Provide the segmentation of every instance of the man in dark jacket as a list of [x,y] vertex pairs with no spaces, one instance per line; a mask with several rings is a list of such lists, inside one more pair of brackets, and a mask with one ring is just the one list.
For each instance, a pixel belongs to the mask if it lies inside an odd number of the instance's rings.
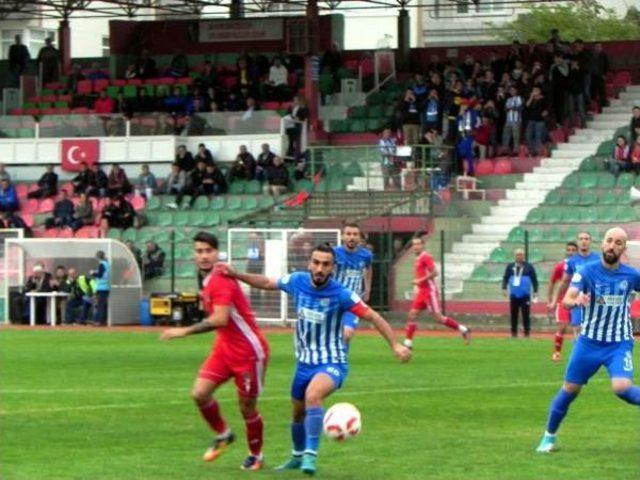
[[148,241],[146,244],[146,249],[143,262],[144,262],[144,279],[147,280],[162,275],[165,257],[165,253],[154,241]]
[[[67,277],[61,287],[61,290],[69,295],[66,302],[65,311],[64,324],[73,324],[78,323],[84,325],[86,323],[90,309],[92,304],[91,299],[93,293],[89,279],[84,275],[78,275],[76,269],[71,267],[67,272]],[[81,309],[80,316],[77,315],[79,309]]]
[[15,43],[9,47],[8,58],[9,71],[11,76],[11,87],[20,87],[20,77],[23,75],[27,68],[31,57],[28,49],[21,41],[21,35],[14,35]]
[[[28,277],[24,287],[24,293],[35,292],[48,292],[52,291],[51,280],[52,282],[52,277],[51,273],[45,271],[44,266],[40,263],[36,263],[33,268],[32,275]],[[46,322],[47,298],[39,297],[41,298],[35,298],[35,319],[37,324],[43,324]],[[29,320],[30,300],[28,297],[23,297],[22,301],[24,316],[25,319]]]
[[46,168],[46,172],[41,176],[37,183],[38,185],[38,189],[28,193],[27,198],[45,198],[54,196],[57,194],[58,176],[54,171],[54,166],[49,164]]
[[69,227],[72,225],[74,218],[74,212],[75,208],[73,202],[68,198],[68,194],[66,190],[62,190],[62,197],[54,204],[53,216],[46,219],[45,224],[46,228],[55,228],[53,227],[62,228]]
[[289,183],[289,174],[286,166],[284,165],[281,157],[275,156],[273,160],[273,165],[267,168],[266,175],[267,185],[264,186],[264,193],[276,197],[284,194],[288,191]]
[[267,168],[273,164],[274,153],[270,151],[270,147],[268,143],[261,144],[261,153],[257,156],[256,175],[256,179],[262,181],[266,180],[266,172]]
[[244,180],[253,180],[255,176],[256,162],[253,156],[247,150],[246,145],[241,145],[237,156],[230,170],[229,175],[231,182],[235,179]]
[[524,333],[525,337],[529,337],[530,333],[530,306],[532,298],[532,290],[534,303],[537,301],[538,282],[536,272],[533,266],[529,263],[525,261],[524,251],[518,248],[515,252],[515,262],[509,263],[505,270],[502,283],[502,289],[504,294],[509,296],[510,302],[511,324],[511,334],[513,338],[517,337],[518,325],[518,315],[520,310],[522,310]]
[[630,140],[629,145],[635,145],[637,139],[640,135],[640,106],[637,105],[632,108],[632,116],[630,124]]

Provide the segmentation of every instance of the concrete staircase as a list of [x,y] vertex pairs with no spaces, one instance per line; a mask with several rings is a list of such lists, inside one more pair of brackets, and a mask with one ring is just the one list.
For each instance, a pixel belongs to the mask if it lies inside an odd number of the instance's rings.
[[446,294],[448,298],[462,291],[464,281],[470,277],[475,267],[487,260],[492,250],[507,238],[509,232],[525,220],[530,210],[542,203],[549,191],[561,185],[565,177],[577,169],[584,158],[595,153],[600,143],[612,138],[617,129],[629,123],[633,104],[640,103],[640,86],[634,86],[621,93],[620,99],[615,100],[589,123],[587,128],[578,130],[566,143],[561,144],[552,153],[551,157],[542,159],[541,164],[530,173],[526,173],[522,181],[517,183],[515,188],[506,191],[506,198],[498,201],[497,205],[492,207],[489,215],[482,217],[480,221],[472,226],[472,234],[464,235],[461,241],[454,244],[451,252],[445,254]]

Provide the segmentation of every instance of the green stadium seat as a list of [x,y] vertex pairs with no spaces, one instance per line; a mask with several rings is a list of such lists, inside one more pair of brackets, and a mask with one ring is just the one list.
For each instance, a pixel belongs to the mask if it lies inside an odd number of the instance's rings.
[[611,156],[614,149],[615,144],[613,140],[607,140],[599,145],[596,154],[598,156],[607,156],[607,157]]
[[308,180],[300,180],[295,183],[295,191],[296,193],[301,192],[305,189],[308,193],[312,191],[314,186],[312,181]]
[[552,242],[564,242],[565,239],[564,232],[560,230],[560,228],[556,226],[551,226],[545,233],[545,241]]
[[635,179],[635,175],[631,173],[626,172],[620,174],[617,180],[616,185],[617,188],[628,189],[632,186],[634,185]]
[[245,194],[256,195],[258,195],[262,193],[262,187],[259,181],[255,180],[254,180],[247,182],[245,186]]
[[533,208],[528,214],[526,219],[527,223],[538,224],[544,223],[545,217],[544,212],[542,208]]
[[275,201],[273,197],[269,196],[264,196],[259,199],[258,204],[259,202],[259,208],[262,209],[268,208],[272,207],[275,203]]
[[180,263],[176,265],[175,273],[176,277],[181,278],[195,278],[196,274],[194,265],[190,262],[183,262],[185,263]]
[[258,209],[258,199],[255,197],[247,197],[243,199],[242,209],[246,211],[250,211]]
[[544,255],[542,251],[538,248],[530,248],[528,252],[528,262],[533,263],[538,263],[543,261],[544,259]]
[[158,211],[146,211],[144,212],[144,216],[146,219],[146,225],[151,226],[156,226],[157,224]]
[[127,228],[122,234],[121,238],[122,242],[131,241],[135,243],[137,239],[137,230],[134,228]]
[[367,129],[365,121],[361,120],[353,120],[351,123],[350,128],[350,132],[353,133],[364,133],[368,130]]
[[122,234],[121,230],[116,228],[110,228],[107,233],[107,237],[111,239],[120,239]]
[[146,243],[146,242],[151,240],[155,240],[156,232],[154,229],[148,228],[143,228],[139,230],[136,238],[138,243]]
[[369,120],[368,118],[366,125],[366,129],[369,131],[377,131],[382,130],[385,125],[385,120],[382,118],[370,118]]
[[474,270],[471,276],[471,279],[477,281],[487,281],[489,278],[490,273],[486,266],[482,265],[478,265]]
[[229,210],[238,210],[242,209],[242,199],[238,197],[232,197],[228,199],[226,209]]
[[190,212],[180,211],[174,213],[173,218],[173,225],[176,227],[185,227],[189,225],[190,225]]
[[578,183],[579,188],[588,189],[595,188],[598,184],[598,174],[593,172],[585,172],[580,174],[579,178]]
[[330,121],[330,132],[335,133],[345,133],[349,132],[349,123],[347,120],[339,119],[333,119],[331,120]]
[[358,162],[354,161],[353,161],[346,167],[344,172],[346,176],[350,177],[363,176],[363,171],[361,167]]
[[206,226],[208,224],[207,220],[208,212],[200,210],[193,210],[195,211],[188,212],[189,216],[188,220],[188,224],[193,226],[202,227]]
[[173,221],[173,217],[171,212],[160,212],[157,218],[157,225],[161,227],[168,227],[172,226]]
[[595,204],[598,203],[598,196],[596,192],[592,190],[585,190],[580,194],[579,203],[581,205],[586,206],[590,206]]
[[599,195],[598,196],[598,204],[601,205],[613,205],[618,203],[618,196],[613,191],[605,190],[606,191],[601,191]]
[[544,217],[544,223],[557,224],[562,223],[563,215],[564,208],[560,207],[551,207],[545,212]]
[[599,176],[597,186],[603,189],[610,189],[614,188],[616,184],[616,180],[614,176],[610,173],[606,172],[599,173]]
[[617,207],[615,217],[618,221],[627,223],[628,222],[633,222],[637,221],[637,216],[634,208],[630,206],[625,207]]
[[545,241],[545,232],[540,228],[532,228],[528,230],[528,241],[531,242],[540,242]]
[[120,87],[116,86],[108,86],[106,89],[106,91],[107,95],[113,99],[117,98],[118,94],[120,91]]
[[507,251],[503,248],[501,247],[497,247],[491,252],[490,257],[490,261],[496,263],[505,263],[509,261],[510,261],[510,256]]
[[125,85],[123,88],[123,96],[126,98],[136,98],[138,95],[138,87],[134,85]]
[[571,189],[578,188],[579,184],[579,175],[575,173],[572,173],[564,179],[562,185],[564,188]]
[[239,195],[244,194],[245,190],[245,181],[235,180],[230,184],[228,191],[230,195]]
[[547,205],[558,205],[562,202],[563,198],[563,197],[559,189],[554,189],[549,192],[546,197],[544,203]]
[[580,165],[579,170],[582,172],[590,172],[599,170],[595,160],[594,161],[594,157],[587,157]]
[[355,106],[357,107],[352,107],[349,111],[349,118],[354,119],[362,119],[367,118],[367,108],[363,106]]
[[508,241],[514,243],[519,243],[524,241],[524,230],[522,227],[518,226],[519,227],[514,227],[509,233],[508,237]]
[[221,196],[215,196],[211,201],[209,207],[210,210],[219,211],[225,208],[225,197]]
[[367,97],[367,104],[371,106],[376,106],[385,103],[385,94],[382,92],[378,91],[371,94]]
[[208,197],[203,195],[196,197],[193,207],[196,210],[209,210],[210,206],[210,202]]
[[146,210],[156,210],[160,209],[162,205],[162,201],[161,197],[157,196],[153,196],[147,201],[146,206]]
[[[184,195],[179,206],[180,209],[184,210],[188,210],[191,208],[191,204],[192,196],[190,195]],[[172,202],[170,201],[167,196],[167,200],[170,204]],[[166,209],[166,204],[165,207]]]
[[378,105],[374,106],[369,107],[368,112],[368,117],[371,119],[375,119],[379,118],[384,117],[384,111],[382,106]]
[[188,260],[192,258],[193,256],[193,250],[191,246],[186,244],[184,244],[176,247],[175,252],[175,256],[177,260]]
[[581,196],[579,191],[577,190],[572,190],[568,192],[563,196],[563,201],[562,203],[566,205],[573,205],[573,206],[582,204],[581,203]]

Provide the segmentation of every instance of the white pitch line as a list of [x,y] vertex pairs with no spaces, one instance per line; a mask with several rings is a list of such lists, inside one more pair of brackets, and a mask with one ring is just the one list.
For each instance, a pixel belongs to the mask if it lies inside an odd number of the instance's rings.
[[[350,391],[338,391],[333,395],[347,397],[356,396],[388,395],[427,392],[439,392],[473,390],[508,389],[543,387],[556,385],[560,388],[562,380],[551,382],[519,383],[489,385],[465,385],[445,387],[414,387],[387,389]],[[39,413],[52,413],[70,411],[87,411],[107,409],[126,409],[145,408],[150,405],[146,403],[121,403],[90,405],[86,405],[15,410],[0,410],[0,416]],[[290,396],[265,396],[259,398],[259,403],[274,401],[290,401]],[[181,405],[187,403],[187,399],[172,401],[165,401],[162,405]],[[236,402],[235,398],[219,399],[222,403],[231,401]],[[38,394],[38,390],[31,390],[30,393]],[[134,393],[140,389],[127,390]],[[178,390],[185,391],[185,398],[188,388]],[[93,391],[106,392],[110,390],[98,390]],[[600,383],[597,380],[591,383]],[[77,390],[87,392],[90,390]]]

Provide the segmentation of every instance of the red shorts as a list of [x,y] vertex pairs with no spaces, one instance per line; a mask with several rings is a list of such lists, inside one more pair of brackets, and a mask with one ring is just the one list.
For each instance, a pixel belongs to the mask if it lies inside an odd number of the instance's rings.
[[215,351],[203,362],[197,377],[208,380],[220,385],[233,377],[239,395],[247,397],[258,397],[263,388],[267,359],[261,360],[252,359],[241,362],[229,362],[224,354]]
[[414,310],[426,310],[432,313],[441,313],[438,294],[438,289],[431,289],[419,289],[414,297],[411,309]]
[[571,311],[570,310],[565,308],[559,303],[557,304],[555,313],[556,317],[556,322],[561,323],[569,323],[570,321],[571,315]]

